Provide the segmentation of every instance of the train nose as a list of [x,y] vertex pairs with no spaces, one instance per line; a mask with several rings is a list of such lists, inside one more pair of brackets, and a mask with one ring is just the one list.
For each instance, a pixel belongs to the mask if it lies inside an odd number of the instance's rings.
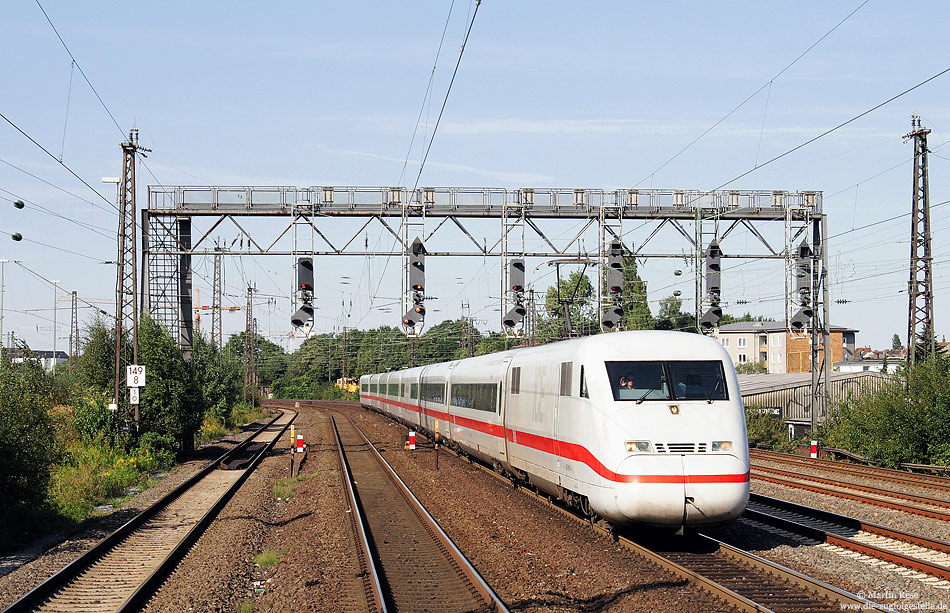
[[628,476],[628,482],[615,489],[617,511],[632,522],[663,526],[720,524],[734,520],[742,513],[749,497],[748,470],[739,458],[727,454],[703,455],[656,454],[628,457],[621,462],[620,472]]

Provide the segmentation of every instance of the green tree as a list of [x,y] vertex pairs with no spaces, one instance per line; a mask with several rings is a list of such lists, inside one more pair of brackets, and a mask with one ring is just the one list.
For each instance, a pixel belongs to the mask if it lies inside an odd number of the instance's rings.
[[693,314],[684,313],[681,309],[682,305],[682,300],[675,296],[671,296],[661,301],[660,308],[657,318],[656,329],[663,330],[675,330],[689,332],[696,332],[696,320]]
[[43,506],[51,474],[51,466],[59,452],[49,411],[52,406],[52,381],[35,360],[27,360],[18,364],[5,363],[0,366],[0,492],[0,525],[5,526],[0,532],[0,551],[5,549],[14,536],[13,519],[24,514],[34,513]]
[[231,408],[240,401],[243,390],[243,375],[242,364],[234,358],[225,358],[219,350],[201,335],[197,335],[194,340],[191,365],[202,410],[205,414],[223,423],[230,417]]
[[899,335],[895,333],[892,338],[892,350],[899,350],[903,347],[901,339]]
[[625,256],[623,260],[623,285],[621,302],[624,310],[622,322],[624,330],[646,330],[655,329],[656,323],[648,306],[646,283],[640,278],[635,256]]
[[114,320],[109,327],[102,319],[97,319],[85,329],[83,351],[79,358],[77,371],[80,383],[93,389],[109,393],[110,399],[114,393],[115,351],[115,331]]
[[595,301],[595,290],[588,276],[582,271],[575,271],[566,279],[561,279],[547,290],[545,300],[543,316],[539,318],[537,334],[539,342],[543,343],[568,337],[567,317],[571,318],[571,336],[584,336],[599,333],[599,324]]
[[950,362],[944,356],[936,355],[917,363],[914,367],[901,370],[887,381],[881,389],[846,400],[835,412],[825,430],[825,436],[829,445],[852,450],[878,463],[893,467],[903,462],[947,465],[950,461]]
[[194,448],[194,436],[201,426],[202,416],[201,395],[190,368],[185,362],[176,343],[165,329],[148,315],[144,313],[139,324],[139,362],[146,367],[146,385],[140,393],[141,432],[151,431],[172,436],[176,442],[178,454],[186,454]]

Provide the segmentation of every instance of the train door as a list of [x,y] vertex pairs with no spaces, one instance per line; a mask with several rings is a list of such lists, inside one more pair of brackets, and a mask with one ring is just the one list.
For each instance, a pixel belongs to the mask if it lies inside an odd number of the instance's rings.
[[512,358],[507,358],[502,361],[503,366],[498,384],[498,398],[497,400],[499,409],[498,418],[498,424],[500,427],[500,436],[496,437],[497,446],[494,450],[493,457],[497,457],[503,463],[507,463],[507,442],[504,431],[505,431],[504,425],[506,421],[508,391]]
[[555,441],[555,453],[557,457],[556,470],[558,478],[557,484],[573,491],[577,491],[577,482],[575,468],[572,461],[564,457],[569,443],[574,441],[578,435],[578,429],[581,425],[576,422],[577,414],[573,397],[574,393],[574,361],[565,361],[559,363],[558,392],[554,399]]

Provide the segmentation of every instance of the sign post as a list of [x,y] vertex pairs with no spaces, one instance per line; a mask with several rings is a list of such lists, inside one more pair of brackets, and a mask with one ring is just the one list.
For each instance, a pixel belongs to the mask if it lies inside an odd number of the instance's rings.
[[144,387],[146,383],[145,365],[127,365],[127,387],[129,387],[130,403],[133,407],[134,411],[134,419],[136,430],[138,432],[140,423],[139,402],[139,388]]
[[439,421],[435,419],[434,426],[434,430],[435,438],[434,442],[435,452],[435,467],[437,471],[439,468]]

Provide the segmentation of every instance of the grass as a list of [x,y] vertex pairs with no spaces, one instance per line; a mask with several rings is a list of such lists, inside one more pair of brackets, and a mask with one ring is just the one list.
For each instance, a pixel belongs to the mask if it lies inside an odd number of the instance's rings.
[[273,488],[273,493],[275,498],[285,500],[290,498],[295,492],[296,484],[309,478],[310,475],[298,475],[297,477],[278,479]]
[[235,613],[252,613],[254,609],[254,602],[250,601],[239,602],[235,609]]
[[173,462],[173,458],[153,453],[151,449],[134,449],[129,452],[102,441],[91,443],[77,441],[69,444],[61,464],[54,466],[49,492],[49,497],[53,507],[69,520],[80,522],[92,516],[96,506],[106,503],[118,504],[127,497],[126,491],[133,486],[143,489],[148,486],[150,473],[168,469]]
[[241,403],[233,406],[227,425],[229,427],[234,427],[239,426],[256,421],[271,414],[251,406],[245,403]]
[[254,563],[262,568],[267,568],[281,561],[282,558],[285,552],[271,549],[267,549],[252,557]]

